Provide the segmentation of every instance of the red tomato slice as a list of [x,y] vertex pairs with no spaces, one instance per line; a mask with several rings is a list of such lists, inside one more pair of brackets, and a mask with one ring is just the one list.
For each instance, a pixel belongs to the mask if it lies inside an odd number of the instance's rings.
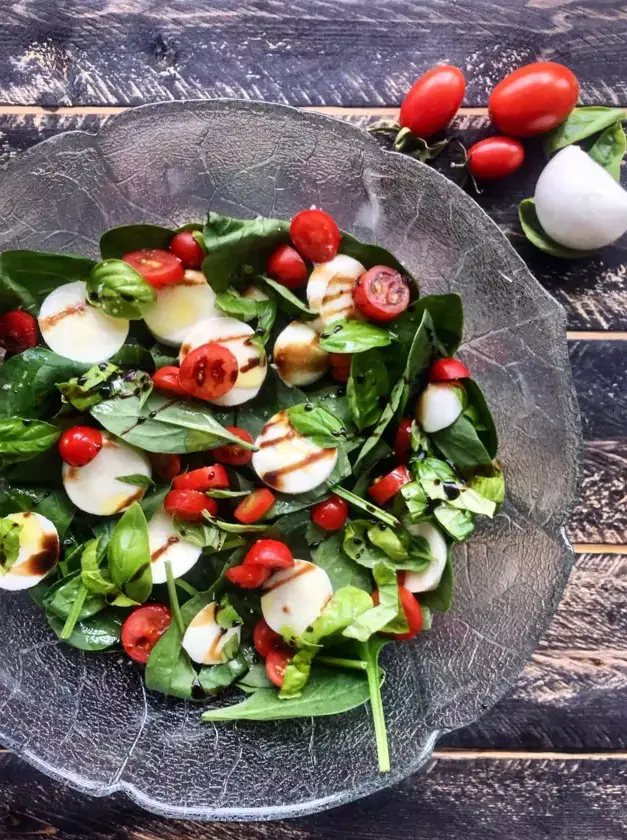
[[392,320],[408,308],[410,297],[409,281],[397,271],[385,266],[374,266],[359,277],[353,289],[353,298],[356,305],[364,315],[374,321],[385,322]]
[[163,367],[155,371],[152,377],[155,388],[162,391],[170,392],[188,399],[189,395],[181,385],[179,375],[181,370],[177,367],[172,365]]
[[303,259],[297,251],[291,246],[285,244],[279,246],[273,253],[268,262],[267,269],[269,276],[289,289],[296,289],[306,282],[308,275],[307,267]]
[[275,497],[273,493],[267,488],[261,488],[253,491],[239,503],[234,512],[234,518],[243,524],[253,524],[263,517],[270,509],[274,503]]
[[313,506],[311,510],[311,518],[314,523],[325,530],[330,531],[338,531],[343,527],[348,517],[348,505],[345,500],[336,495],[332,495],[330,498]]
[[167,493],[164,500],[164,508],[168,514],[184,521],[191,522],[199,522],[203,521],[203,513],[206,511],[213,516],[217,515],[218,507],[215,500],[206,496],[202,493],[196,490],[184,489],[174,489]]
[[191,231],[179,231],[172,239],[169,245],[170,252],[181,261],[184,267],[190,269],[199,269],[203,261],[205,254],[202,248],[195,239]]
[[480,180],[496,179],[507,176],[515,171],[524,163],[525,151],[521,142],[513,138],[497,136],[487,138],[476,143],[468,149],[468,169],[474,177]]
[[158,477],[166,481],[172,481],[181,471],[181,458],[177,455],[173,455],[154,453],[150,453],[149,456],[152,467]]
[[393,498],[402,486],[414,480],[408,470],[403,464],[396,467],[386,475],[380,478],[375,480],[368,490],[369,494],[378,505],[384,505]]
[[59,441],[59,451],[63,461],[72,467],[84,467],[94,459],[101,449],[103,444],[102,432],[98,429],[86,426],[74,426],[64,432]]
[[238,365],[236,357],[225,347],[216,343],[208,343],[193,350],[186,356],[181,365],[179,376],[180,383],[188,394],[201,399],[210,400],[223,396],[233,388],[238,376]]
[[156,643],[171,624],[171,613],[169,608],[162,604],[149,604],[138,607],[125,619],[121,632],[121,641],[127,655],[132,659],[143,664],[147,662],[150,654]]
[[240,565],[231,568],[226,571],[226,577],[232,583],[244,589],[255,589],[260,587],[270,576],[270,571],[264,567],[251,565]]
[[352,354],[330,353],[329,358],[330,373],[334,380],[342,383],[347,382],[350,375],[351,364],[352,360]]
[[400,422],[395,436],[394,445],[394,450],[395,460],[398,465],[403,464],[407,462],[410,450],[412,421],[412,417],[403,417]]
[[434,362],[429,369],[429,382],[441,382],[457,380],[467,378],[471,378],[471,372],[464,363],[457,359],[453,358],[442,358]]
[[157,249],[142,249],[125,254],[122,259],[129,264],[144,277],[147,282],[154,287],[159,288],[178,283],[184,278],[184,266],[176,256],[168,251]]
[[290,236],[295,247],[301,256],[314,263],[326,262],[332,259],[337,253],[341,238],[341,233],[336,223],[330,215],[319,209],[302,210],[292,220],[290,227]]
[[255,649],[259,655],[265,659],[273,648],[282,645],[283,641],[282,636],[271,629],[265,620],[261,618],[254,627],[253,634],[253,642]]
[[430,69],[417,80],[406,95],[401,106],[399,122],[402,127],[407,128],[417,137],[428,138],[446,127],[455,115],[461,105],[465,91],[465,79],[462,71],[453,66],[444,65]]
[[[252,459],[252,452],[235,444],[227,444],[211,450],[212,456],[218,460],[228,465],[241,466],[248,464]],[[248,443],[253,443],[253,439],[249,432],[244,429],[234,426],[227,426],[225,429]]]
[[292,567],[294,564],[294,559],[291,551],[287,545],[279,540],[269,539],[261,539],[255,541],[247,553],[243,562],[245,566],[257,566],[262,567],[272,572],[278,570]]
[[185,489],[196,490],[202,492],[212,489],[224,489],[229,487],[229,480],[226,471],[223,466],[216,464],[215,465],[204,467],[181,474],[174,478],[173,485],[175,489]]
[[[405,615],[409,630],[405,633],[390,633],[382,634],[397,641],[409,640],[415,637],[422,628],[423,618],[419,603],[412,593],[402,585],[399,585],[399,599]],[[379,593],[377,589],[372,595],[375,605],[379,605]]]
[[21,310],[13,310],[0,315],[0,345],[6,352],[15,354],[36,346],[39,340],[38,325],[36,319],[28,313]]
[[294,652],[285,647],[278,647],[271,649],[266,658],[266,672],[268,677],[278,688],[282,687],[284,679],[286,667],[294,656]]

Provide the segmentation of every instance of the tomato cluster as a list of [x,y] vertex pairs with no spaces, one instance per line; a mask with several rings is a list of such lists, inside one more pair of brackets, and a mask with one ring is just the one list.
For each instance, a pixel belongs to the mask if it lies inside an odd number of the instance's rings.
[[272,539],[261,539],[255,541],[245,556],[242,564],[227,569],[226,576],[228,580],[244,589],[257,589],[266,582],[273,572],[292,567],[294,563],[292,552],[286,544],[278,540]]

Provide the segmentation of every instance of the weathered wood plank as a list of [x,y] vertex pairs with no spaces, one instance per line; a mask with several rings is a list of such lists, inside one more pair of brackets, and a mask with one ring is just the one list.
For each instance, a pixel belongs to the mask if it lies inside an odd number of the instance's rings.
[[579,492],[579,500],[568,526],[569,537],[574,543],[624,544],[627,540],[627,441],[593,441],[586,443]]

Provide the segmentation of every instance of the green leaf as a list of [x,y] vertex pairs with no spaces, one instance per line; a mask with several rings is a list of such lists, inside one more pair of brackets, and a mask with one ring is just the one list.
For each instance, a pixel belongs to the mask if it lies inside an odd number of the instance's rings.
[[505,483],[503,473],[495,466],[493,475],[486,476],[479,474],[472,477],[469,482],[469,487],[479,494],[482,498],[488,499],[499,505],[503,503],[505,499]]
[[152,588],[151,559],[146,518],[139,504],[135,502],[124,513],[115,527],[108,547],[109,570],[112,580],[122,592],[138,603],[144,603],[150,595]]
[[588,152],[589,156],[602,166],[619,182],[620,178],[621,163],[627,149],[627,138],[621,122],[619,121],[604,130],[591,147]]
[[216,307],[226,314],[246,322],[253,320],[258,317],[259,308],[258,306],[259,302],[251,297],[243,297],[235,288],[230,288],[216,295],[215,303]]
[[[48,590],[43,600],[43,606],[47,613],[54,615],[65,622],[71,614],[80,592],[84,588],[81,578],[81,572],[75,572],[55,582]],[[87,594],[77,615],[77,620],[82,621],[99,613],[107,607],[107,601],[101,593],[91,593]]]
[[333,488],[333,492],[354,506],[366,512],[376,519],[388,525],[394,527],[400,524],[397,518],[368,501],[338,485]]
[[347,398],[353,420],[360,431],[375,424],[379,420],[389,392],[389,379],[386,365],[382,355],[376,348],[365,352],[355,354],[352,359],[350,374],[347,384]]
[[157,294],[153,286],[148,283],[141,274],[125,261],[118,259],[107,259],[93,266],[87,284],[87,300],[93,306],[101,309],[107,314],[115,318],[135,320],[141,319],[155,306]]
[[403,486],[400,491],[403,498],[411,521],[416,522],[425,517],[429,508],[429,500],[424,490],[419,482],[414,481]]
[[182,647],[182,634],[174,620],[168,629],[159,639],[151,651],[145,670],[145,683],[148,690],[156,691],[188,700],[192,695],[193,686],[196,680],[196,673],[187,654]]
[[115,227],[105,232],[100,239],[100,249],[103,260],[114,259],[120,259],[126,254],[133,251],[143,249],[162,249],[167,250],[170,241],[175,231],[158,225],[146,224],[134,224]]
[[341,531],[311,546],[311,556],[314,563],[324,569],[328,575],[334,590],[336,591],[345,586],[352,586],[370,593],[372,589],[372,580],[368,570],[354,562],[343,550],[344,537]]
[[264,275],[257,277],[255,282],[259,284],[264,291],[275,301],[278,308],[288,316],[303,321],[311,320],[317,317],[317,313],[314,312],[292,292],[284,286],[271,278]]
[[81,256],[22,250],[5,251],[0,254],[0,311],[22,308],[34,315],[38,314],[41,304],[46,296],[57,287],[75,281],[86,280],[95,262]]
[[374,348],[387,346],[392,343],[393,337],[389,330],[377,326],[368,322],[349,319],[335,322],[327,327],[320,337],[319,344],[320,348],[330,353],[360,353]]
[[121,373],[121,369],[110,363],[104,362],[92,367],[79,377],[74,377],[66,382],[57,383],[57,387],[61,393],[65,402],[70,404],[79,411],[86,411],[103,401],[109,394],[108,384],[111,379]]
[[363,242],[351,234],[342,231],[342,237],[338,252],[352,257],[360,262],[368,269],[378,265],[389,266],[408,278],[412,281],[412,289],[417,295],[418,291],[418,284],[416,280],[391,252],[377,244]]
[[20,535],[23,526],[19,523],[6,518],[0,519],[0,579],[11,569],[18,557],[20,548]]
[[456,509],[447,503],[438,505],[433,512],[436,519],[448,534],[457,542],[463,542],[467,540],[474,530],[474,526],[472,514],[469,511]]
[[28,350],[5,361],[0,367],[0,390],[2,397],[0,404],[0,418],[20,416],[37,418],[50,417],[56,414],[61,404],[61,396],[57,388],[57,384],[84,373],[90,367],[61,357],[44,348],[37,347]]
[[468,405],[473,408],[477,415],[478,419],[478,424],[474,423],[479,437],[486,449],[488,453],[492,458],[496,457],[498,446],[498,437],[493,418],[482,391],[476,380],[470,379],[464,380],[464,386],[468,399]]
[[[426,607],[429,609],[441,612],[446,612],[450,607],[452,602],[454,586],[454,576],[450,549],[442,577],[436,589],[429,592],[421,592],[419,596],[421,607]],[[430,629],[427,627],[423,625],[423,629]]]
[[240,649],[235,656],[228,661],[219,665],[202,667],[198,675],[198,681],[202,689],[210,696],[231,685],[250,671],[251,665],[250,654],[247,656],[245,652]]
[[440,295],[429,295],[421,298],[410,305],[406,311],[393,321],[392,328],[398,342],[398,353],[391,359],[392,367],[399,375],[404,365],[425,312],[429,312],[435,334],[433,339],[437,352],[443,356],[454,356],[461,342],[463,333],[463,307],[460,295],[452,293]]
[[401,610],[396,570],[385,562],[377,562],[373,569],[373,574],[379,593],[379,604],[360,614],[355,621],[343,631],[343,635],[347,638],[355,639],[361,642],[365,642],[374,634],[380,631],[396,618]]
[[237,683],[237,687],[249,694],[253,693],[259,689],[271,689],[273,684],[268,677],[266,672],[265,663],[258,662],[254,664],[240,682]]
[[[119,644],[120,640],[122,624],[125,616],[114,609],[106,609],[98,614],[77,622],[70,637],[63,640],[71,646],[86,651],[102,651]],[[52,613],[46,613],[46,617],[51,627],[58,637],[61,637],[64,621]]]
[[331,386],[326,385],[316,391],[308,390],[305,395],[303,392],[302,401],[324,408],[336,417],[351,431],[353,430],[353,421],[346,394],[345,388],[339,388],[337,385]]
[[156,486],[149,476],[142,474],[129,474],[131,475],[117,476],[116,479],[117,480],[130,485],[145,488],[147,489]]
[[479,437],[474,427],[466,417],[461,414],[452,425],[431,434],[432,442],[447,460],[461,470],[476,468],[491,465],[491,457]]
[[546,135],[544,143],[544,150],[548,157],[566,146],[578,142],[602,131],[612,125],[625,119],[627,115],[624,110],[620,108],[593,106],[575,108],[564,122]]
[[567,259],[578,259],[588,257],[595,252],[568,248],[556,242],[545,233],[538,219],[533,198],[528,198],[521,201],[518,207],[519,219],[525,236],[533,245],[551,256]]
[[99,541],[95,539],[86,543],[81,555],[81,580],[84,586],[91,592],[100,595],[117,595],[119,591],[118,587],[113,582],[108,571],[101,568],[101,563],[99,555]]
[[71,523],[75,513],[75,508],[63,490],[36,486],[14,485],[9,488],[0,490],[0,516],[5,516],[11,513],[30,511],[39,513],[53,522],[61,538],[63,538]]
[[286,409],[286,414],[290,423],[295,430],[318,446],[326,448],[337,448],[346,436],[346,430],[341,420],[321,406],[316,406],[310,403],[291,406]]
[[352,520],[347,525],[343,539],[342,547],[346,555],[361,566],[371,569],[378,563],[388,562],[388,557],[380,548],[370,542],[368,538],[368,531],[372,527],[372,523],[366,520]]
[[358,645],[358,653],[368,664],[367,674],[372,715],[375,732],[379,769],[382,773],[390,771],[390,760],[386,726],[380,688],[382,681],[382,673],[379,663],[379,655],[387,640],[372,636],[367,642]]
[[0,462],[5,461],[5,463],[13,461],[27,460],[45,451],[55,444],[61,435],[61,430],[43,421],[17,418],[0,419]]
[[220,600],[216,616],[216,620],[219,626],[224,629],[229,629],[236,625],[240,625],[244,622],[238,612],[229,599],[228,595],[224,595]]

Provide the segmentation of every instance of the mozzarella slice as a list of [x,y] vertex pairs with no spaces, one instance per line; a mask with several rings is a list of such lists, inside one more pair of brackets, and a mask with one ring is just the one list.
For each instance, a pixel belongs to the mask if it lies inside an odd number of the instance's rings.
[[43,300],[38,318],[39,327],[44,340],[51,350],[64,357],[74,361],[93,364],[107,360],[119,350],[126,340],[129,329],[129,320],[114,318],[87,303],[85,282],[77,281],[56,288]]
[[435,590],[440,581],[446,565],[448,548],[441,530],[429,522],[422,522],[407,526],[408,532],[414,536],[422,537],[427,540],[433,559],[429,565],[422,571],[411,571],[405,572],[404,585],[409,591],[415,593]]
[[215,306],[215,294],[201,271],[186,270],[183,279],[179,284],[163,287],[157,290],[157,302],[144,319],[148,327],[156,339],[169,346],[180,346],[189,332],[198,322],[211,318],[221,317],[222,313]]
[[140,474],[151,478],[151,468],[148,458],[140,451],[106,433],[103,432],[103,446],[94,459],[84,467],[72,467],[67,464],[63,465],[62,476],[65,489],[70,499],[77,507],[85,512],[101,516],[108,516],[122,512],[134,502],[143,499],[146,489],[117,480],[119,477]]
[[167,514],[164,509],[160,508],[155,513],[148,523],[149,549],[150,547],[152,579],[154,584],[161,584],[166,582],[166,560],[170,563],[173,575],[176,578],[183,576],[196,564],[202,552],[201,548],[185,541],[176,530],[173,523],[172,517]]
[[216,665],[222,662],[222,653],[225,646],[235,636],[239,642],[241,635],[241,628],[237,626],[224,630],[217,622],[216,617],[217,603],[212,602],[200,611],[194,618],[188,627],[183,638],[182,645],[192,660],[197,663],[207,665]]
[[327,292],[327,288],[331,280],[336,276],[342,278],[346,281],[352,280],[353,284],[366,270],[362,264],[353,258],[345,255],[338,255],[328,262],[316,264],[309,278],[306,291],[309,309],[317,313],[321,311],[324,298]]
[[279,571],[269,578],[263,587],[264,593],[261,598],[261,608],[264,619],[275,632],[279,633],[285,628],[300,636],[321,613],[333,594],[332,584],[325,570],[313,563],[296,559],[293,567]]
[[325,327],[338,320],[352,319],[357,320],[363,320],[365,316],[354,303],[353,292],[356,282],[356,278],[338,273],[332,277],[327,286],[322,302],[320,313],[320,322]]
[[315,330],[306,324],[298,321],[292,321],[278,336],[274,346],[273,359],[280,377],[288,386],[305,386],[316,382],[325,374],[328,364],[328,353],[319,347],[319,337]]
[[464,408],[463,399],[463,391],[461,387],[452,383],[431,383],[425,388],[416,405],[416,419],[428,435],[452,425],[462,412]]
[[337,462],[338,452],[336,448],[322,448],[298,433],[289,422],[286,412],[279,412],[266,423],[256,441],[257,451],[253,453],[252,464],[260,479],[275,490],[290,494],[305,493],[315,488],[328,479]]
[[45,578],[58,562],[60,549],[58,533],[53,523],[45,517],[35,512],[23,512],[8,515],[6,518],[21,525],[19,554],[17,560],[6,574],[0,577],[0,589],[16,591],[33,587]]
[[267,371],[267,362],[264,353],[250,340],[255,331],[247,324],[231,317],[222,318],[212,318],[199,322],[186,335],[179,354],[179,361],[182,362],[190,351],[205,344],[215,342],[229,349],[236,358],[239,366],[239,372],[234,387],[224,396],[211,401],[214,405],[229,406],[239,405],[255,397],[259,391],[265,379]]

